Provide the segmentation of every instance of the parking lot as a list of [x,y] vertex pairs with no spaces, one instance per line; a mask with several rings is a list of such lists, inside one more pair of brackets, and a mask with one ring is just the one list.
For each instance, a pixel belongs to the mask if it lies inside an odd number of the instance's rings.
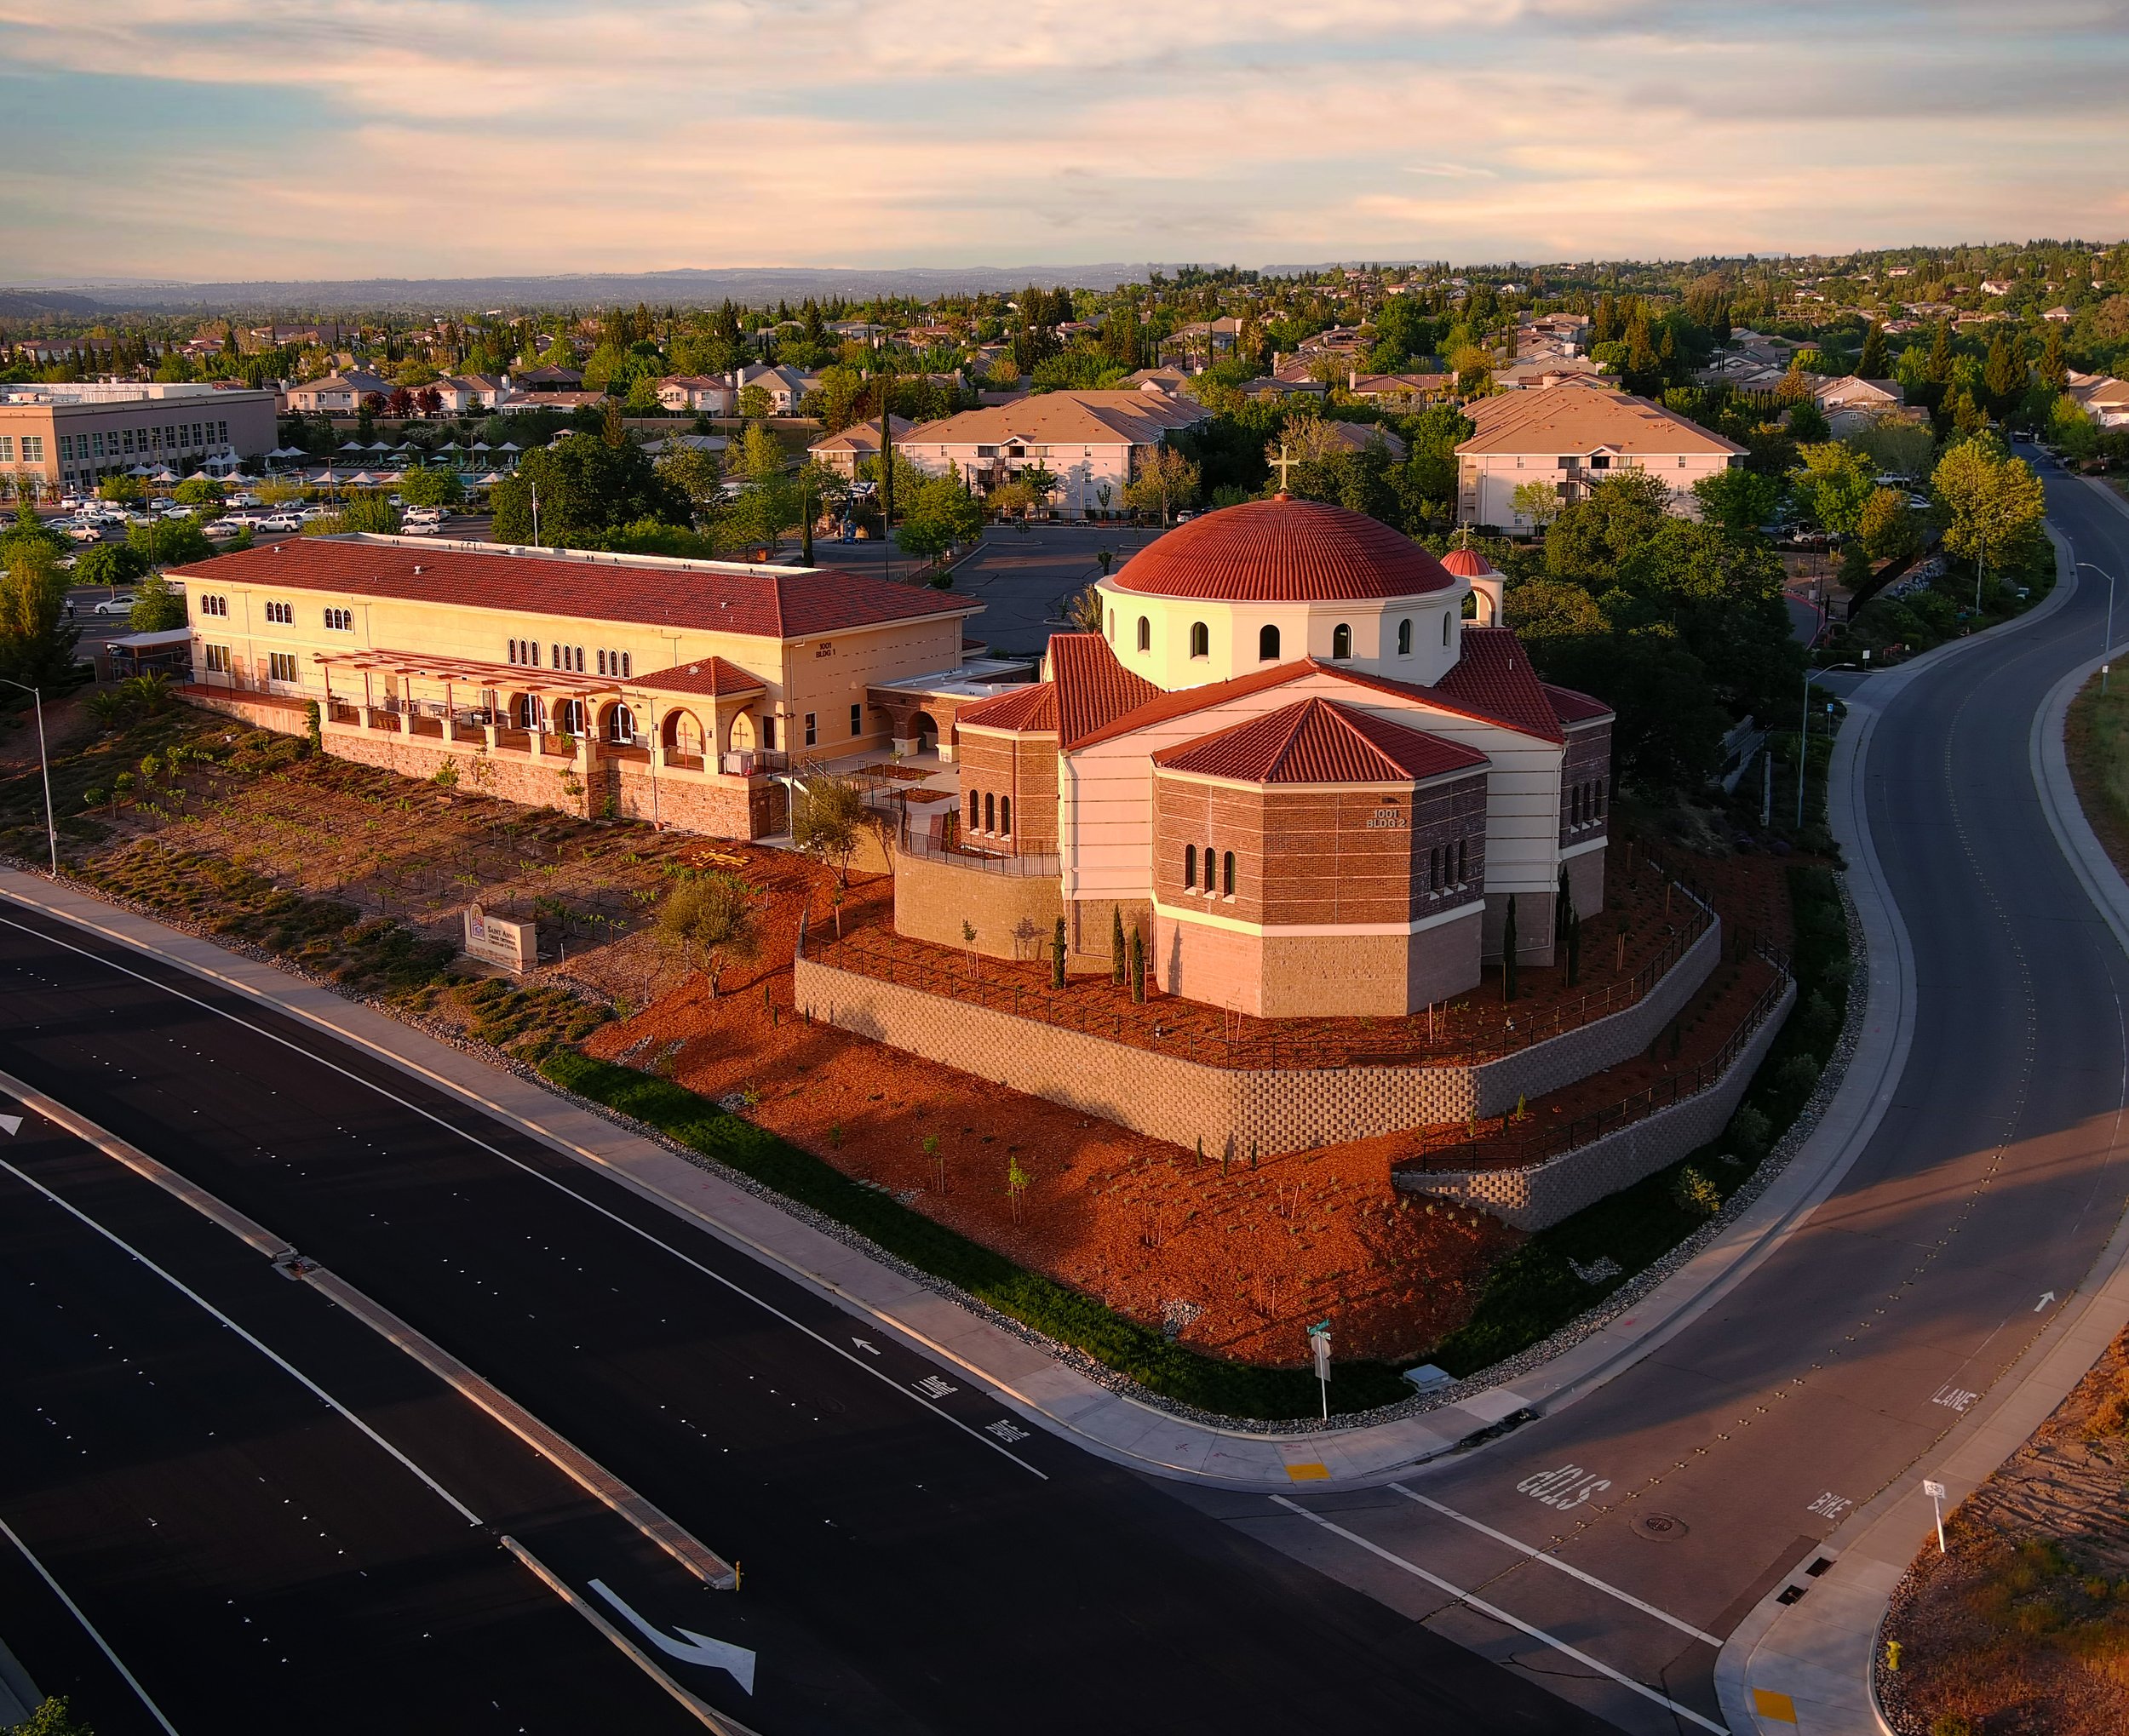
[[968,633],[1004,653],[1040,655],[1052,633],[1070,628],[1064,613],[1072,596],[1103,576],[1099,557],[1105,549],[1113,554],[1112,570],[1162,533],[1121,525],[1038,523],[989,527],[977,552],[954,569],[953,593],[985,604],[985,612],[968,624]]

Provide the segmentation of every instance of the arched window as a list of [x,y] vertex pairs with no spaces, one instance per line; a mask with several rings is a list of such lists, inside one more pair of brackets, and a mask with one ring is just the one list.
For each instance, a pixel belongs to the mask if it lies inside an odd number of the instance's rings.
[[1000,798],[999,808],[1000,820],[999,830],[1002,835],[1010,836],[1013,831],[1011,799],[1008,795]]
[[984,797],[984,829],[987,832],[996,832],[996,803],[994,795],[987,793]]
[[1428,887],[1430,891],[1439,891],[1442,882],[1442,850],[1438,847],[1430,851],[1428,867]]
[[1139,618],[1137,627],[1136,648],[1140,653],[1149,652],[1151,645],[1151,625],[1149,618],[1142,616]]
[[666,726],[669,751],[680,755],[698,756],[703,753],[703,736],[700,725],[691,713],[683,711],[671,713]]
[[1346,623],[1339,623],[1334,629],[1332,637],[1331,656],[1334,661],[1349,660],[1352,654],[1352,637],[1351,627]]
[[1259,656],[1261,662],[1277,662],[1280,656],[1280,629],[1275,625],[1265,625],[1260,630],[1259,637]]
[[1582,787],[1577,785],[1570,789],[1569,816],[1569,827],[1580,827],[1581,817]]
[[572,736],[582,736],[585,732],[585,714],[582,702],[576,699],[570,699],[564,702],[558,713],[558,732]]
[[1197,851],[1194,844],[1186,845],[1183,862],[1182,885],[1186,889],[1194,889],[1196,885]]
[[617,703],[609,712],[607,720],[607,737],[613,744],[626,746],[633,744],[636,736],[635,721],[629,706]]
[[514,666],[519,662],[518,640],[512,639],[508,641],[508,662]]
[[980,828],[980,797],[978,793],[972,789],[967,795],[967,826],[971,832]]
[[1468,879],[1467,840],[1460,840],[1456,846],[1456,863],[1455,883],[1460,885],[1466,884]]
[[1225,896],[1233,897],[1236,887],[1236,858],[1233,851],[1225,853],[1222,867],[1222,891]]
[[1442,623],[1442,644],[1443,648],[1448,648],[1451,644],[1452,617],[1449,612],[1445,610]]
[[1195,659],[1209,657],[1209,629],[1206,622],[1199,622],[1192,623],[1190,636],[1191,656]]
[[545,725],[545,708],[542,702],[537,696],[524,695],[519,696],[518,703],[518,727],[532,731],[543,731]]
[[1112,643],[1116,636],[1116,618],[1114,610],[1110,610],[1107,615],[1107,637]]
[[1409,617],[1399,621],[1397,636],[1397,652],[1399,656],[1410,656],[1413,647],[1413,624]]

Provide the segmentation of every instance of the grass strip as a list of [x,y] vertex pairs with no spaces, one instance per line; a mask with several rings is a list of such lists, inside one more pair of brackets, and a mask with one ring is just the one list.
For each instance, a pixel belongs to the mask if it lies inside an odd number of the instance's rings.
[[[790,1199],[855,1229],[897,1258],[1165,1396],[1219,1414],[1267,1420],[1314,1416],[1320,1404],[1317,1383],[1306,1369],[1276,1369],[1221,1361],[1172,1340],[1063,1284],[1041,1275],[844,1175],[834,1166],[680,1085],[565,1049],[555,1049],[539,1063],[543,1074],[561,1087],[623,1113]],[[1328,1399],[1334,1412],[1354,1412],[1397,1402],[1412,1391],[1392,1366],[1370,1361],[1334,1363]]]

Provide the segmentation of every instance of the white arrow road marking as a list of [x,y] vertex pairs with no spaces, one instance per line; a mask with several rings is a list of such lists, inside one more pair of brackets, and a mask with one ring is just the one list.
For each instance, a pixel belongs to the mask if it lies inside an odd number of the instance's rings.
[[752,1651],[681,1628],[677,1630],[682,1638],[677,1641],[642,1617],[600,1580],[590,1580],[589,1588],[607,1601],[645,1637],[670,1657],[723,1670],[730,1674],[749,1696],[753,1693],[756,1654]]
[[24,1118],[17,1115],[0,1114],[0,1130],[10,1136],[16,1135],[24,1123]]
[[862,1338],[853,1337],[852,1342],[858,1349],[876,1357],[881,1354],[875,1344]]
[[2051,1290],[2043,1294],[2035,1306],[2034,1312],[2045,1311],[2048,1305],[2055,1301],[2057,1293]]

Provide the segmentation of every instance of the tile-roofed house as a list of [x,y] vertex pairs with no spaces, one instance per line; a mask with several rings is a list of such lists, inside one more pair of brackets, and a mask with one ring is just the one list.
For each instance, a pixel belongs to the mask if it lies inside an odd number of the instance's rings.
[[657,383],[657,393],[661,407],[670,410],[702,412],[714,415],[730,415],[737,394],[728,381],[718,376],[676,375],[662,377]]
[[1312,696],[1251,720],[1152,754],[1153,764],[1164,770],[1253,783],[1320,784],[1417,782],[1486,765],[1486,755],[1467,746],[1442,739],[1342,703]]
[[360,369],[350,368],[290,388],[287,394],[290,410],[296,414],[354,414],[370,397],[387,398],[394,388],[393,382]]
[[2110,428],[2129,424],[2129,383],[2108,375],[2084,374],[2073,370],[2068,377],[2067,392],[2100,427]]
[[1347,387],[1350,396],[1367,402],[1393,401],[1434,402],[1454,394],[1457,377],[1452,373],[1365,373],[1349,370]]
[[[813,443],[808,449],[810,455],[819,463],[848,475],[854,475],[858,463],[878,457],[881,444],[880,421],[875,418],[852,424]],[[887,420],[892,437],[898,445],[916,425],[891,412]]]
[[1172,396],[1150,383],[1139,391],[1041,392],[952,415],[912,429],[901,448],[912,463],[930,474],[958,474],[974,491],[985,492],[1038,464],[1049,471],[1059,485],[1051,504],[1068,519],[1123,509],[1122,492],[1145,457],[1172,432],[1194,426],[1209,417],[1208,408],[1192,399]]
[[1464,410],[1476,432],[1455,449],[1459,467],[1459,522],[1469,525],[1518,526],[1529,523],[1512,501],[1515,489],[1535,482],[1549,485],[1564,502],[1581,498],[1611,469],[1639,468],[1659,478],[1671,492],[1671,511],[1690,518],[1698,507],[1690,490],[1696,481],[1743,462],[1746,449],[1648,399],[1579,383],[1565,383],[1547,390],[1506,393],[1472,401]]

